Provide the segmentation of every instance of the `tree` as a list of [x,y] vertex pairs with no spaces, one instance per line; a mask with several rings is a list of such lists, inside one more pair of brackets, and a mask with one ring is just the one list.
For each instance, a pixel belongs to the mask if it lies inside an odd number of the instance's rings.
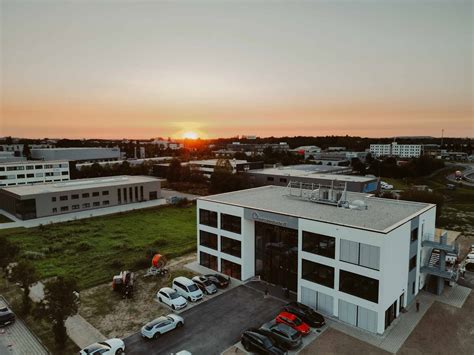
[[365,175],[366,169],[365,163],[364,165],[359,158],[352,158],[351,163],[353,171],[359,174],[364,175]]
[[36,270],[32,264],[26,260],[22,260],[17,264],[13,270],[12,275],[12,279],[17,282],[19,282],[23,290],[23,296],[22,300],[23,312],[24,314],[28,314],[30,310],[31,306],[31,301],[29,297],[30,290],[30,286],[36,282],[37,282],[39,278]]
[[23,147],[23,151],[22,153],[24,157],[30,158],[31,156],[31,151],[29,145],[26,143],[24,143]]
[[44,314],[53,321],[53,331],[57,345],[60,346],[64,345],[67,339],[66,329],[64,324],[67,318],[77,313],[78,307],[75,291],[77,287],[77,283],[74,278],[60,276],[55,279],[47,283],[45,287],[45,297],[42,302],[42,306]]
[[14,261],[20,250],[19,247],[4,236],[0,236],[0,267],[4,270],[10,263]]
[[176,182],[180,180],[181,174],[181,164],[180,160],[176,159],[173,159],[170,163],[167,174],[167,180],[170,182]]

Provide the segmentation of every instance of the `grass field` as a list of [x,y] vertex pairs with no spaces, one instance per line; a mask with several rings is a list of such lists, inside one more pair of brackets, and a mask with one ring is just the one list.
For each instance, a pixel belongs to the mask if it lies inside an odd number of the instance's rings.
[[196,250],[196,217],[195,206],[182,208],[176,207],[161,207],[87,219],[27,229],[16,229],[0,230],[0,235],[5,235],[20,246],[22,257],[29,259],[35,266],[43,278],[59,275],[69,274],[77,277],[81,289],[89,287],[112,280],[112,276],[124,269],[136,270],[149,267],[152,253],[160,252],[169,259]]

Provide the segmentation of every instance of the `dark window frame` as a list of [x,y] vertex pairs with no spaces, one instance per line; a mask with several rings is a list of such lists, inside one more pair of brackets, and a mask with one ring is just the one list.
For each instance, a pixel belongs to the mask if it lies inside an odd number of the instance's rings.
[[218,214],[217,212],[204,209],[199,209],[199,223],[203,225],[206,225],[212,227],[217,228],[218,224]]
[[418,240],[418,232],[419,228],[417,226],[416,228],[412,230],[410,234],[410,238],[411,242],[414,242]]
[[218,250],[218,238],[217,234],[211,233],[206,231],[200,230],[199,237],[199,245],[202,246],[206,247],[211,249]]
[[[334,237],[306,231],[302,231],[302,251],[308,252],[314,254],[333,259],[335,259],[336,242]],[[323,246],[326,242],[327,247]]]
[[359,298],[367,300],[374,303],[378,303],[379,299],[379,280],[344,270],[340,270],[339,277],[339,291],[346,293]]
[[334,288],[335,273],[335,269],[329,266],[304,259],[302,259],[302,279],[322,285],[330,288]]
[[234,233],[239,234],[241,234],[242,224],[242,218],[239,216],[221,213],[221,229],[224,230]]
[[230,255],[240,258],[241,258],[241,241],[237,240],[223,236],[221,236],[221,252]]

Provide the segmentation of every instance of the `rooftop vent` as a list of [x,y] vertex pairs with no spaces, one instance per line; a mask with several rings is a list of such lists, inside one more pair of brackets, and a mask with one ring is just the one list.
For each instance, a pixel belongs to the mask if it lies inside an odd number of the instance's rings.
[[361,210],[366,210],[367,208],[367,207],[366,203],[362,200],[354,200],[349,203],[349,207],[350,209]]

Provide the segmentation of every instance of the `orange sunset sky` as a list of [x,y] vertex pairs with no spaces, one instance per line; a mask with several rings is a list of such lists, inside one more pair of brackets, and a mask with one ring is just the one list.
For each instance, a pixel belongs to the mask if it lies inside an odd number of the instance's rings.
[[443,127],[447,136],[474,137],[473,98],[473,1],[467,1],[304,1],[153,1],[25,1],[1,0],[0,136],[10,135],[19,137],[116,138],[180,137],[190,130],[205,138],[250,134],[263,136],[348,134],[365,136],[440,135]]

